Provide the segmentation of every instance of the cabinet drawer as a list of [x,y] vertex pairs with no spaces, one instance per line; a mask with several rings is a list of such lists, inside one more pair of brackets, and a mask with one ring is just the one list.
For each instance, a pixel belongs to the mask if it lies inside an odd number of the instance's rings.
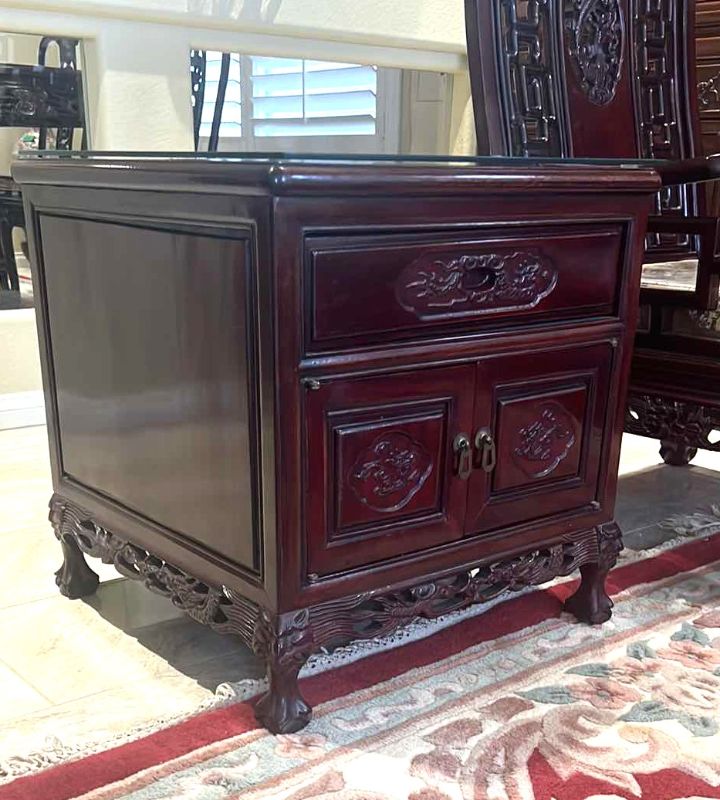
[[472,423],[475,365],[415,370],[395,375],[333,380],[306,394],[305,422],[305,523],[308,572],[322,575],[399,556],[462,538],[467,496],[467,482],[457,475],[454,441],[459,432],[468,432]]
[[469,332],[497,322],[535,322],[591,315],[615,315],[623,258],[624,226],[620,224],[572,225],[515,230],[485,229],[482,233],[388,234],[379,235],[311,236],[304,241],[305,352],[318,352],[437,335],[439,331]]

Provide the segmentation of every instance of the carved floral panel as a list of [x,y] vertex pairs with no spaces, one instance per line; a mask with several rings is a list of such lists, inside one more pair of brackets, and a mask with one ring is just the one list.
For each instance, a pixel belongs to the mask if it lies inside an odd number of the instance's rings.
[[561,462],[567,458],[576,441],[574,421],[561,404],[554,402],[546,402],[539,406],[536,418],[518,431],[512,451],[514,462],[529,476],[536,478],[545,477],[554,471]]
[[402,307],[420,317],[486,313],[532,308],[553,291],[557,283],[557,271],[549,258],[536,251],[513,251],[503,252],[475,253],[439,259],[419,258],[402,271],[396,286],[396,296]]
[[701,111],[717,111],[720,107],[720,72],[717,72],[706,79],[698,82],[697,87],[699,107]]
[[568,38],[568,47],[579,76],[581,86],[591,103],[602,106],[612,102],[622,74],[624,27],[623,14],[619,0],[571,0],[566,4],[565,21]]
[[373,510],[381,512],[394,512],[406,506],[422,487],[431,473],[433,466],[432,458],[422,444],[401,431],[390,431],[376,438],[371,445],[359,453],[350,471],[349,478],[350,486],[359,500]]

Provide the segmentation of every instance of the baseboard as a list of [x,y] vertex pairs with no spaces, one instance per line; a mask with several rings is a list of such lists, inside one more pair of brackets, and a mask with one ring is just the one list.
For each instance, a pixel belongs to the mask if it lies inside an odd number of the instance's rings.
[[0,430],[45,425],[45,409],[43,391],[32,391],[0,394]]

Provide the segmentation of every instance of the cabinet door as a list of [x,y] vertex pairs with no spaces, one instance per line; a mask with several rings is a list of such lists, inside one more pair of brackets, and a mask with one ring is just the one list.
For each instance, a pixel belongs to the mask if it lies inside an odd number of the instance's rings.
[[608,406],[613,348],[608,343],[570,349],[490,359],[479,362],[474,437],[474,466],[469,483],[467,530],[471,535],[567,512],[587,512],[599,495],[599,481]]
[[[467,497],[467,479],[470,460],[469,436],[473,418],[475,366],[466,365],[443,368],[430,368],[391,375],[322,381],[319,389],[306,391],[304,458],[305,468],[305,522],[308,572],[323,575],[407,554],[463,537]],[[467,445],[463,450],[461,434],[465,434]]]

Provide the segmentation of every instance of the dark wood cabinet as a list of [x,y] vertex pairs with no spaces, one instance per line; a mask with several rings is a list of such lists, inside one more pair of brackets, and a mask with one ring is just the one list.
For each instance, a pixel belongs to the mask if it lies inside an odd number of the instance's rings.
[[239,635],[267,661],[270,688],[257,705],[258,718],[273,731],[297,731],[311,716],[297,686],[298,671],[313,652],[354,639],[381,635],[418,616],[431,617],[580,568],[584,580],[567,607],[581,619],[598,624],[611,614],[603,583],[622,543],[613,518],[622,417],[638,303],[643,236],[657,178],[648,168],[518,163],[512,160],[359,162],[261,158],[112,158],[74,157],[24,159],[15,165],[29,223],[54,483],[50,517],[65,556],[57,584],[70,598],[92,593],[98,581],[81,554],[101,557],[217,630]]

